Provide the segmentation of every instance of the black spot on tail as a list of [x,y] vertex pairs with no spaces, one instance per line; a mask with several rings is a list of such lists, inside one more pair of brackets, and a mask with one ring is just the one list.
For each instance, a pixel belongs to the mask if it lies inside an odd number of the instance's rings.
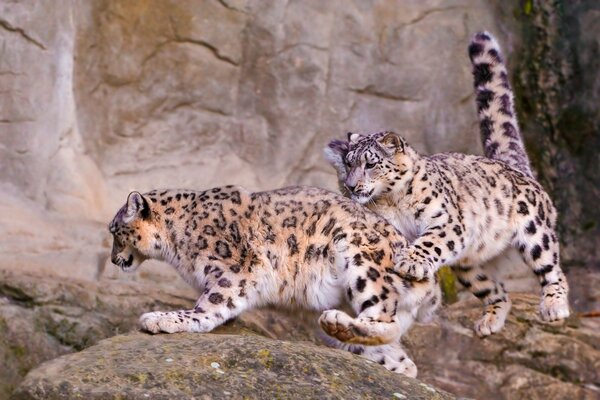
[[486,110],[490,107],[490,103],[494,98],[494,92],[490,90],[484,89],[486,90],[482,90],[478,91],[476,101],[477,102],[478,112],[481,112],[482,110]]
[[501,84],[503,88],[510,90],[510,84],[508,80],[508,77],[506,72],[502,71],[500,74],[500,79],[502,83],[503,84]]
[[525,230],[526,232],[527,233],[531,235],[535,234],[537,230],[535,225],[534,221],[530,221],[530,222],[526,228]]
[[534,273],[539,276],[542,276],[552,271],[553,269],[553,265],[551,264],[546,264],[548,265],[544,265],[542,268],[534,270]]
[[491,49],[487,51],[489,52],[488,53],[496,63],[502,63],[503,61],[501,56],[497,49]]
[[366,279],[362,278],[359,277],[356,282],[356,287],[357,291],[362,293],[364,290],[366,286]]
[[495,141],[492,142],[485,146],[486,147],[485,150],[486,156],[493,159],[497,155],[497,151],[499,147],[499,143]]
[[519,136],[516,129],[511,122],[506,122],[502,124],[503,132],[504,136],[515,139],[519,139]]
[[371,297],[371,299],[364,301],[361,306],[360,312],[362,312],[368,308],[373,306],[378,303],[379,303],[379,298],[375,295]]
[[475,40],[482,41],[487,41],[491,40],[490,36],[483,32],[480,32],[475,35]]
[[493,74],[490,68],[490,64],[486,63],[481,63],[483,64],[478,64],[474,66],[473,70],[474,82],[475,87],[477,87],[489,83],[493,79]]
[[513,117],[511,100],[509,95],[507,94],[503,94],[500,98],[500,102],[501,106],[499,110],[501,113],[509,117]]
[[540,258],[541,256],[542,250],[540,246],[539,245],[535,245],[532,249],[531,252],[531,256],[534,261]]
[[480,122],[480,130],[484,143],[491,136],[492,132],[492,120],[488,117],[484,117]]
[[473,292],[473,293],[477,298],[482,299],[486,297],[491,293],[491,289],[487,288],[482,290],[481,290]]
[[474,58],[479,56],[483,53],[484,47],[482,44],[478,43],[471,43],[471,44],[468,49],[469,56],[472,62],[474,61]]

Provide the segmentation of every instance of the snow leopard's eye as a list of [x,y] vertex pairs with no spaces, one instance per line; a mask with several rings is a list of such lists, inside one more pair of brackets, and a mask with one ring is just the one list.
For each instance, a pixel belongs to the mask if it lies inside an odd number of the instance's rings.
[[367,162],[365,165],[365,169],[371,169],[375,167],[376,165],[376,163],[371,163]]

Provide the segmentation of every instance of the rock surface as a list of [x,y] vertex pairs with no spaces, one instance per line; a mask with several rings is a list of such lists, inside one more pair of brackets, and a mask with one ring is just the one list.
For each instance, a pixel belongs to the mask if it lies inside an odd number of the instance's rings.
[[111,338],[81,352],[61,357],[46,363],[30,373],[11,398],[48,400],[68,398],[103,399],[121,398],[126,399],[157,399],[264,398],[374,399],[389,398],[412,399],[451,399],[455,397],[418,381],[392,373],[378,365],[346,352],[319,347],[311,343],[276,341],[255,336],[196,334],[151,335],[137,333]]
[[94,344],[100,340],[134,328],[139,315],[149,309],[167,309],[185,307],[194,303],[191,299],[134,283],[104,281],[101,285],[85,281],[69,280],[11,270],[0,269],[0,365],[0,399],[6,398],[27,372],[42,362],[70,352],[77,351]]
[[[405,340],[409,352],[419,367],[419,380],[460,396],[495,399],[542,398],[546,400],[569,398],[595,399],[600,393],[600,321],[596,318],[572,318],[566,323],[549,325],[541,323],[537,316],[538,296],[513,293],[513,310],[503,331],[483,340],[473,335],[472,324],[481,311],[478,300],[462,300],[443,309],[438,322],[427,325],[417,325],[408,334]],[[0,327],[3,333],[0,337],[0,361],[8,367],[0,370],[0,398],[5,398],[19,383],[28,371],[44,361],[94,345],[100,340],[135,328],[140,313],[152,310],[170,310],[190,307],[193,303],[192,293],[171,293],[140,282],[122,282],[105,279],[96,284],[80,280],[67,280],[0,269]],[[292,349],[297,342],[305,350],[308,341],[319,345],[315,313],[288,313],[266,309],[245,313],[236,320],[218,329],[215,333],[256,336],[286,341],[286,349]],[[318,346],[319,351],[333,351]]]
[[[6,398],[23,378],[28,371],[41,363],[63,354],[81,350],[95,344],[100,340],[136,328],[138,317],[145,312],[155,310],[173,310],[193,307],[194,300],[192,291],[181,291],[169,292],[140,282],[122,282],[105,279],[98,283],[93,283],[82,280],[67,280],[51,276],[0,269],[0,365],[0,399]],[[233,322],[219,328],[216,332],[225,333],[251,333],[274,339],[315,341],[316,316],[306,316],[298,312],[293,316],[264,309],[246,313]]]
[[460,301],[442,310],[439,323],[435,325],[419,325],[409,332],[406,342],[419,369],[419,379],[458,395],[486,399],[542,399],[546,400],[579,399],[596,399],[600,397],[600,320],[596,318],[584,318],[572,317],[568,321],[550,324],[542,323],[538,315],[539,296],[513,293],[511,297],[513,302],[513,308],[502,331],[484,339],[475,336],[472,329],[473,323],[481,314],[481,305],[477,299]]
[[563,2],[550,2],[542,0],[529,0],[528,5],[516,13],[520,27],[515,31],[522,37],[522,46],[514,53],[519,62],[514,74],[518,107],[529,152],[541,182],[551,195],[559,211],[559,225],[563,249],[560,256],[572,265],[593,265],[597,270],[600,265],[600,209],[589,205],[596,204],[600,198],[600,171],[598,160],[598,150],[600,146],[600,73],[600,3],[593,0],[578,0]]

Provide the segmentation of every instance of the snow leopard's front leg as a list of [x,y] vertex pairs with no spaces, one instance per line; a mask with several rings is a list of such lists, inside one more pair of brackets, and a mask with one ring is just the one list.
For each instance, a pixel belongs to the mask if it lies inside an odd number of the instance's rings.
[[396,252],[394,259],[397,271],[404,277],[408,279],[421,280],[425,278],[433,279],[434,273],[443,265],[448,264],[457,259],[458,254],[464,249],[464,240],[459,236],[463,233],[460,225],[450,226],[447,224],[439,224],[429,228],[409,246]]
[[140,318],[140,323],[142,330],[152,333],[201,332],[209,332],[218,326],[235,317],[248,308],[248,300],[245,285],[246,280],[235,280],[224,276],[218,280],[214,286],[206,291],[198,300],[194,309],[162,312],[161,311],[145,313]]

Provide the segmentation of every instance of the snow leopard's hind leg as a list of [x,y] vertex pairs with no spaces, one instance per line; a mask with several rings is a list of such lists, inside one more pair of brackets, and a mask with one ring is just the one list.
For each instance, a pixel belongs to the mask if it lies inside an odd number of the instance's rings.
[[390,276],[382,271],[376,260],[392,257],[376,253],[370,253],[373,249],[350,248],[346,257],[346,274],[343,278],[346,282],[346,297],[356,316],[355,318],[340,310],[328,310],[323,312],[319,320],[322,328],[326,333],[343,342],[352,344],[375,345],[387,344],[397,341],[413,321],[412,316],[405,312],[397,314],[399,301],[404,301],[394,288],[400,276]]
[[459,264],[452,267],[457,277],[458,281],[474,295],[482,301],[484,305],[484,312],[482,317],[476,321],[474,328],[477,335],[483,337],[499,331],[503,328],[507,316],[511,307],[511,302],[503,284],[489,277],[480,265],[461,265]]
[[549,200],[537,198],[525,195],[519,203],[519,214],[521,218],[520,228],[516,236],[514,244],[521,254],[523,259],[531,268],[539,280],[542,290],[542,298],[540,304],[540,310],[541,318],[546,321],[554,321],[566,318],[570,315],[568,299],[569,287],[565,276],[560,266],[559,251],[559,243],[555,230],[556,212]]

